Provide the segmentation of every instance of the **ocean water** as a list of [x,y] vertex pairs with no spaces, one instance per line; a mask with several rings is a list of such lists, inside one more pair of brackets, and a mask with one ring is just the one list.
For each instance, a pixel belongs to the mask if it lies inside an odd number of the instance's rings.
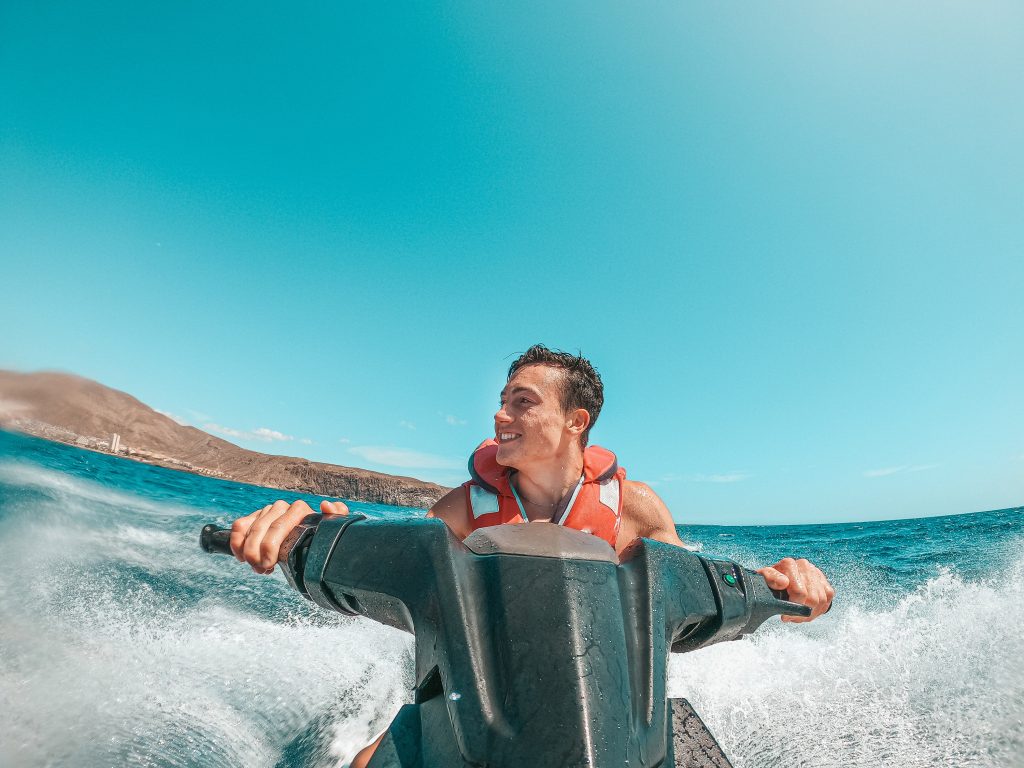
[[[343,618],[312,607],[277,577],[259,577],[229,558],[208,557],[197,546],[197,531],[206,521],[225,523],[281,496],[281,492],[183,474],[0,431],[0,766],[341,766],[392,718],[412,686],[411,636],[359,618]],[[834,579],[839,595],[831,614],[809,625],[769,624],[752,637],[671,659],[669,692],[690,698],[737,767],[1024,766],[1024,509],[1013,509],[928,519],[841,525],[732,528],[701,526],[680,528],[684,541],[756,568],[789,554],[813,559]],[[369,504],[352,505],[369,515],[415,515],[423,512]]]

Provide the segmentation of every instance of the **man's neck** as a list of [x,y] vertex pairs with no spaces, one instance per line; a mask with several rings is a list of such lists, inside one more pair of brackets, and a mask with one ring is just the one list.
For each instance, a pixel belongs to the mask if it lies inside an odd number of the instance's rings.
[[512,481],[526,509],[529,518],[550,519],[559,502],[575,488],[583,472],[583,454],[579,448],[567,453],[564,459],[538,467],[529,467],[518,470],[512,477]]

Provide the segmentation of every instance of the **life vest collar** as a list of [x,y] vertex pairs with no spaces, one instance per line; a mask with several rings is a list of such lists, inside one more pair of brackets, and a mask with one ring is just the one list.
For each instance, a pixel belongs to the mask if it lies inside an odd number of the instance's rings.
[[[513,496],[509,478],[511,468],[498,463],[496,458],[498,443],[492,438],[481,443],[470,457],[468,465],[469,472],[474,482],[490,492],[500,496]],[[613,452],[599,446],[588,446],[584,451],[583,483],[602,483],[614,477],[618,470],[617,460]]]

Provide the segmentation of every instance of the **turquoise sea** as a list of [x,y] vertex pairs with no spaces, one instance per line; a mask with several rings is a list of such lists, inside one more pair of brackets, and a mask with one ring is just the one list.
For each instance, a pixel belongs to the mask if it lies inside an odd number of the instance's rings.
[[[206,556],[197,546],[198,529],[207,521],[226,523],[281,496],[281,492],[185,474],[0,431],[0,766],[337,766],[384,726],[410,693],[412,665],[410,636],[362,619],[345,618],[314,609],[277,577],[258,577],[231,559]],[[680,526],[681,536],[692,545],[756,568],[786,555],[809,557],[829,573],[839,592],[833,612],[811,625],[769,624],[751,638],[672,658],[669,692],[690,698],[738,768],[925,766],[1024,766],[1024,508],[941,517],[873,523],[772,527]],[[423,511],[358,503],[351,506],[371,515],[418,515]]]

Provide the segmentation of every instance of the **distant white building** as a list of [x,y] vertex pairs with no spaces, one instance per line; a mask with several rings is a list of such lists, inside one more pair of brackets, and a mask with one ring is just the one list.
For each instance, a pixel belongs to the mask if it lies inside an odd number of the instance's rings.
[[111,438],[110,443],[110,451],[113,453],[118,453],[120,449],[121,445],[120,438],[120,434],[114,433]]

